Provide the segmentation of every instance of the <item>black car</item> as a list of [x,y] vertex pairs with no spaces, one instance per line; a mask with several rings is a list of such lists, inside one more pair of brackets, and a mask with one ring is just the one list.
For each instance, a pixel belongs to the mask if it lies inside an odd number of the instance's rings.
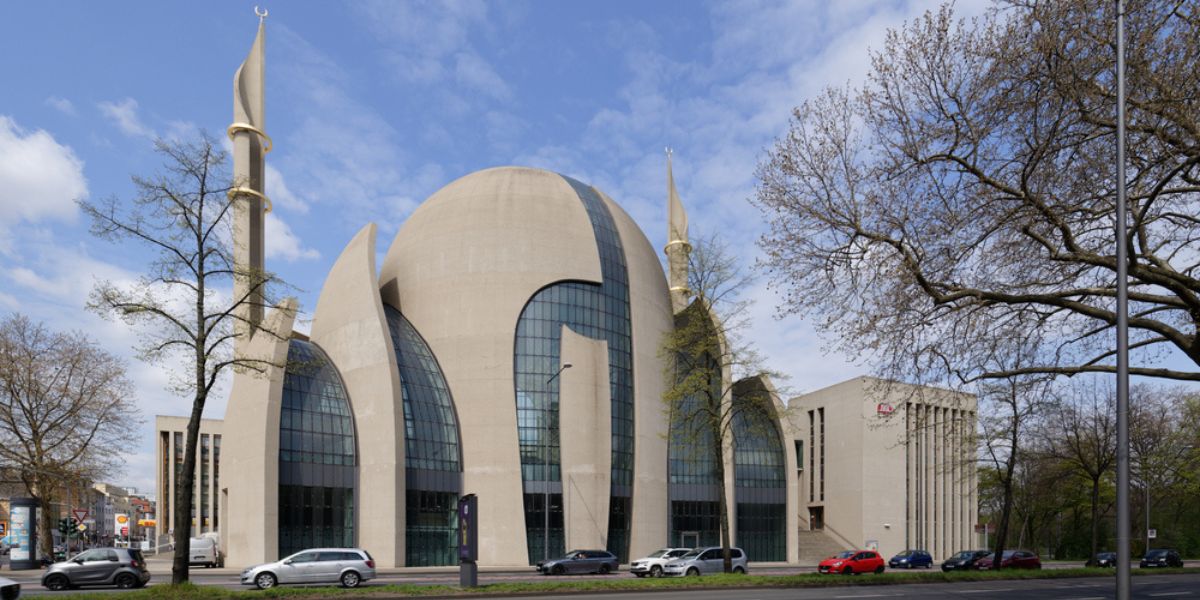
[[956,570],[973,570],[978,560],[990,554],[989,550],[969,550],[967,551],[960,551],[946,560],[941,565],[942,572],[946,572]]
[[1115,567],[1117,560],[1117,555],[1113,552],[1101,552],[1096,554],[1092,562],[1094,566],[1107,568],[1111,567]]
[[1151,549],[1145,554],[1140,563],[1140,568],[1158,568],[1183,567],[1183,562],[1178,552],[1170,549]]
[[544,575],[561,575],[569,573],[593,573],[606,574],[617,571],[619,566],[619,561],[615,555],[604,550],[572,550],[563,557],[537,563],[536,569]]
[[41,579],[42,585],[53,592],[81,586],[102,585],[114,585],[119,588],[126,589],[142,587],[150,580],[151,574],[147,569],[145,560],[140,550],[125,548],[94,548],[77,554],[69,560],[51,565]]

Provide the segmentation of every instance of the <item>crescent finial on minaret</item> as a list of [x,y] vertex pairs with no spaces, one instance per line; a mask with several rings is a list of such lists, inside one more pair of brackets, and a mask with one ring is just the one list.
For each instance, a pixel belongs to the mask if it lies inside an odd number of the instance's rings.
[[254,8],[255,15],[259,17],[260,21],[261,25],[269,13],[266,9],[261,9],[256,5]]

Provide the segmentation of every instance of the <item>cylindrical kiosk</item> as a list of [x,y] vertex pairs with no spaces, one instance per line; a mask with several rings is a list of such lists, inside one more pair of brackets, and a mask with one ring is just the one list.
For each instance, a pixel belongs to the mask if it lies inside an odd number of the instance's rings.
[[31,498],[13,498],[10,502],[10,532],[14,542],[10,551],[10,570],[19,570],[40,569],[37,539],[37,526],[38,500]]

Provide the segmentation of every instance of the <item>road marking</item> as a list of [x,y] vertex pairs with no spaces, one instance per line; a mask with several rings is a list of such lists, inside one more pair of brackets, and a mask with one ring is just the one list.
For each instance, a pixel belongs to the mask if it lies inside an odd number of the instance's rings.
[[866,594],[862,595],[850,595],[834,596],[839,599],[846,598],[844,599],[855,598],[868,598],[887,597],[891,594]]
[[997,589],[985,589],[967,590],[963,590],[959,593],[969,594],[970,593],[993,593],[998,592],[1013,591],[1013,588],[999,588]]
[[1173,592],[1151,593],[1147,595],[1154,597],[1176,596],[1189,595],[1192,593],[1188,591],[1176,591],[1178,592]]

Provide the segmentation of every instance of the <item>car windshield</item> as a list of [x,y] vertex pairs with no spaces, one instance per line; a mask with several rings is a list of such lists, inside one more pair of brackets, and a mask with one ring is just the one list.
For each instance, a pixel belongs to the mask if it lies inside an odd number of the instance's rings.
[[900,552],[897,556],[898,557],[907,557],[911,556],[915,553],[914,552],[910,550]]
[[695,549],[688,552],[680,558],[693,558],[697,556],[702,552],[698,549]]
[[972,558],[976,554],[971,551],[962,551],[953,556],[952,559],[957,560],[963,560]]
[[663,556],[667,554],[668,549],[661,549],[650,554],[649,554],[647,558],[658,558]]
[[1010,558],[1011,558],[1015,555],[1016,551],[1010,551],[1005,551],[1003,555],[1005,559]]
[[833,559],[834,558],[843,559],[847,559],[853,557],[856,553],[856,551],[845,551],[834,555]]
[[1161,558],[1167,555],[1167,550],[1151,550],[1146,554],[1146,558]]

